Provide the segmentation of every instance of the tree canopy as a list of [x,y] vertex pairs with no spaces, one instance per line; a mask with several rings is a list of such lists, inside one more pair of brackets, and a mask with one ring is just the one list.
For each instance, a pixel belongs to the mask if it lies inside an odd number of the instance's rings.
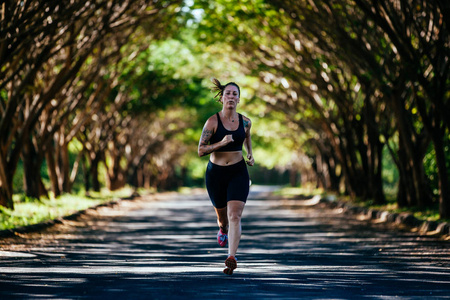
[[[48,196],[49,190],[56,196],[72,190],[81,173],[86,191],[101,189],[100,175],[104,170],[107,188],[116,189],[124,185],[166,188],[194,182],[201,177],[201,159],[194,157],[202,126],[208,116],[220,109],[209,90],[211,77],[238,82],[242,91],[242,111],[252,119],[256,162],[268,168],[284,168],[301,174],[302,182],[311,181],[327,190],[382,204],[386,201],[383,185],[383,170],[388,156],[399,172],[397,200],[399,206],[426,208],[439,203],[441,217],[450,217],[450,76],[449,5],[446,1],[392,0],[281,1],[263,0],[233,1],[224,0],[158,1],[133,0],[59,1],[3,1],[0,28],[0,205],[12,208],[13,181],[19,162],[23,162],[24,192],[31,197]],[[44,182],[39,170],[45,162],[50,183]]]

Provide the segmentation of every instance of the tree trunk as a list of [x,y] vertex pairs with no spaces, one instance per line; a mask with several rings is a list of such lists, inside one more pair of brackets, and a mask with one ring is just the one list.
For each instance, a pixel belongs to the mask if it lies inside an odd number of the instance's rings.
[[146,162],[143,166],[143,171],[144,175],[143,179],[144,181],[143,185],[145,189],[150,189],[152,188],[151,183],[151,169],[149,164],[147,163]]
[[93,191],[98,192],[100,192],[101,187],[100,182],[98,178],[98,170],[100,159],[99,155],[97,154],[93,160],[91,160],[91,165],[89,170],[91,175],[92,183],[92,187]]
[[[67,193],[71,193],[70,186],[71,186],[70,181],[70,167],[69,156],[68,143],[64,142],[61,142],[63,143],[59,146],[60,148],[59,155],[60,153],[60,169],[61,171],[60,176],[62,176],[61,180],[62,182],[62,188],[63,192]],[[60,138],[63,139],[63,137]]]
[[295,187],[297,186],[298,178],[298,173],[297,169],[293,167],[294,168],[289,169],[289,177],[290,185],[291,187]]
[[330,183],[329,189],[334,192],[339,192],[340,178],[342,177],[339,175],[337,175],[336,164],[336,160],[333,156],[332,158],[328,157],[327,158],[326,163],[328,167],[329,173],[328,171],[329,177],[329,185]]
[[[408,206],[417,206],[421,208],[429,207],[432,203],[432,198],[429,190],[424,168],[423,160],[426,150],[426,145],[428,145],[430,136],[426,131],[422,130],[422,133],[418,134],[413,126],[410,114],[405,108],[406,104],[404,100],[401,96],[394,93],[390,102],[394,111],[396,124],[398,129],[399,137],[398,166],[400,173],[400,179],[403,179],[398,183],[405,185],[401,193],[405,193]],[[403,205],[404,199],[399,199],[399,206]],[[400,193],[401,187],[398,188]]]
[[[374,170],[375,170],[374,176],[373,179],[374,180],[373,185],[373,190],[374,194],[373,195],[375,204],[380,204],[378,205],[385,204],[386,200],[383,188],[382,169],[382,157],[383,147],[382,143],[378,143],[376,147],[373,151],[377,153],[377,157],[375,158],[373,162],[375,166]],[[378,141],[380,140],[377,137]]]
[[88,194],[89,194],[90,186],[90,171],[88,166],[87,165],[87,161],[86,156],[89,154],[84,153],[82,157],[82,169],[84,177],[84,181],[85,193]]
[[439,212],[441,218],[450,218],[450,183],[448,175],[448,169],[447,169],[443,138],[444,134],[435,133],[433,136],[433,142],[436,155],[436,162],[438,170],[439,178],[439,188],[440,192],[439,197]]
[[369,147],[370,151],[367,151],[368,159],[368,172],[370,180],[369,184],[370,186],[370,193],[369,197],[373,199],[375,204],[381,205],[386,203],[386,201],[383,189],[382,170],[382,161],[383,143],[381,143],[379,138],[380,134],[378,130],[374,128],[368,123],[368,135]]
[[48,174],[49,174],[52,189],[55,198],[60,196],[61,194],[61,190],[59,186],[59,181],[56,169],[56,165],[54,155],[55,151],[53,143],[49,143],[47,147],[47,150],[45,154],[47,163]]
[[[107,167],[108,168],[107,173],[108,188],[112,191],[122,188],[124,185],[124,176],[123,171],[120,165],[121,156],[113,150],[111,154],[111,166]],[[105,164],[107,166],[106,161]]]
[[135,176],[135,187],[143,187],[144,178],[144,174],[143,169],[141,164],[137,169],[136,167]]
[[43,196],[48,198],[48,194],[42,182],[41,177],[40,171],[42,163],[42,158],[36,150],[31,140],[25,142],[22,151],[22,158],[24,169],[24,184],[25,192],[26,196],[38,199]]
[[408,158],[404,149],[405,145],[401,142],[399,142],[399,148],[397,153],[398,157],[399,182],[397,199],[397,203],[400,208],[405,207],[417,206],[417,201],[416,194],[412,191],[414,190],[413,181],[411,177],[412,172],[408,163]]
[[24,184],[24,188],[26,196],[33,198],[39,199],[39,187],[37,182],[35,178],[37,176],[41,176],[36,174],[40,170],[36,168],[36,152],[33,145],[31,141],[26,141],[22,148],[22,156],[24,172],[24,178],[23,176]]
[[0,182],[0,205],[10,209],[14,211],[14,205],[12,197],[13,195],[13,189],[12,178],[7,178],[3,179],[3,177]]

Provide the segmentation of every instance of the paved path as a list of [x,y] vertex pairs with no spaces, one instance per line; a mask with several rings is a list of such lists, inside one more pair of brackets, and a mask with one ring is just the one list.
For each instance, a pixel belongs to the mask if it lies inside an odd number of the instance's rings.
[[215,235],[217,230],[212,207],[204,194],[190,195],[165,194],[154,200],[146,199],[122,202],[115,208],[102,208],[39,234],[29,234],[13,239],[0,240],[0,299],[231,299],[450,299],[450,243],[431,238],[389,230],[380,225],[371,225],[351,219],[334,211],[309,207],[310,200],[295,202],[305,204],[294,209],[281,206],[282,201],[265,199],[259,190],[254,190],[244,212],[243,234],[238,257],[238,268],[231,277],[221,273],[227,252],[216,244]]

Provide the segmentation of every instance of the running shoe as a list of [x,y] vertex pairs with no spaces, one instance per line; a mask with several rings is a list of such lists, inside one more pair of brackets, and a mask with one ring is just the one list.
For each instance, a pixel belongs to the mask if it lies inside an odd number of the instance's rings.
[[226,268],[223,271],[224,273],[228,275],[232,275],[235,268],[236,270],[237,266],[237,262],[235,258],[236,257],[230,256],[225,260],[225,264]]
[[225,247],[227,244],[228,238],[227,234],[223,233],[221,229],[220,228],[217,234],[217,237],[218,243],[221,247]]

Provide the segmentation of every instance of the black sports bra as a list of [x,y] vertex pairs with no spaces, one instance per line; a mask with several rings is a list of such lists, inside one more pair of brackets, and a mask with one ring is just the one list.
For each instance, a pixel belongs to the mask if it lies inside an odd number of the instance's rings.
[[216,132],[212,136],[209,143],[213,144],[221,141],[224,137],[226,135],[232,134],[233,140],[234,141],[215,151],[216,152],[225,152],[238,151],[242,151],[242,146],[245,139],[246,135],[243,122],[243,118],[241,114],[239,114],[239,127],[234,131],[227,130],[223,125],[221,121],[219,113],[217,113],[218,126]]

